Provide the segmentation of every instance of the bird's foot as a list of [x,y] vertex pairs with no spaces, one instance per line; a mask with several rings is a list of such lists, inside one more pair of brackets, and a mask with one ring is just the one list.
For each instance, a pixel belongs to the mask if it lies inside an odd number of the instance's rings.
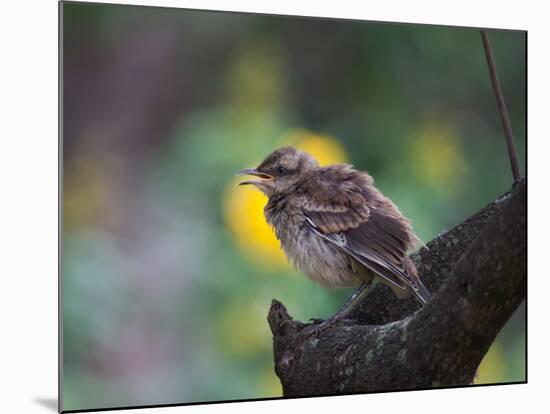
[[309,320],[308,321],[313,324],[319,324],[325,321],[324,319],[318,318],[309,318]]
[[307,325],[301,332],[301,334],[307,337],[314,335],[318,335],[322,333],[327,329],[339,323],[352,323],[356,322],[352,319],[345,318],[338,315],[336,315],[326,320],[315,318],[310,318],[311,324]]

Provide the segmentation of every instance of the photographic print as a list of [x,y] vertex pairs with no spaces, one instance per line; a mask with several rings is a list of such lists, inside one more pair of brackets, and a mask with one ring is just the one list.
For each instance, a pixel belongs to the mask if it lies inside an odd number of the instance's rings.
[[69,411],[431,389],[526,382],[526,31],[180,9],[61,1],[60,6],[60,53],[62,237],[60,285],[60,410]]

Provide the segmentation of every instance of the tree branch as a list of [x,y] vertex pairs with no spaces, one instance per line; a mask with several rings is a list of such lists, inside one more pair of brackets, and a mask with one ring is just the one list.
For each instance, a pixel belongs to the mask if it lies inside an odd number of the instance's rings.
[[[434,296],[448,277],[458,261],[486,226],[509,200],[511,193],[507,192],[483,209],[449,231],[441,234],[427,244],[427,248],[422,249],[411,257],[423,282]],[[368,297],[351,316],[362,324],[383,324],[400,319],[421,307],[418,302],[412,295],[409,299],[397,299],[389,287],[379,284],[370,292]]]
[[429,243],[430,250],[424,250],[414,257],[421,276],[435,293],[431,302],[416,312],[412,301],[397,301],[380,285],[365,301],[356,315],[358,322],[351,324],[342,324],[329,328],[318,336],[307,337],[301,334],[305,324],[293,320],[282,303],[273,300],[268,319],[274,338],[275,371],[282,382],[284,396],[320,395],[432,387],[470,383],[481,360],[501,328],[526,295],[526,198],[525,181],[521,180],[514,189],[454,229]]
[[485,30],[480,30],[489,69],[490,76],[493,88],[496,98],[505,135],[509,155],[514,181],[516,183],[521,179],[521,175],[519,165],[516,147],[514,142],[512,128],[500,83],[496,69],[494,58],[491,46],[489,41],[488,34]]

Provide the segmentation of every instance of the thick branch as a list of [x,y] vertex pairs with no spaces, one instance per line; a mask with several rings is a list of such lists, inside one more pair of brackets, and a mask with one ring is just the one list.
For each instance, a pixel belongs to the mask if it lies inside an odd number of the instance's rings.
[[[422,252],[417,258],[422,279],[429,275],[431,288],[441,287],[427,306],[409,315],[409,305],[400,306],[396,301],[380,302],[383,317],[378,316],[371,299],[382,301],[382,296],[368,297],[360,313],[362,323],[370,319],[369,324],[335,325],[318,336],[306,337],[300,333],[305,324],[293,320],[280,302],[273,302],[268,318],[274,337],[275,368],[283,386],[285,396],[332,394],[429,387],[470,383],[481,360],[501,328],[526,295],[526,201],[525,182],[521,181],[513,191],[448,233],[431,242],[432,249]],[[400,320],[384,323],[399,316]],[[384,325],[374,325],[380,320]]]

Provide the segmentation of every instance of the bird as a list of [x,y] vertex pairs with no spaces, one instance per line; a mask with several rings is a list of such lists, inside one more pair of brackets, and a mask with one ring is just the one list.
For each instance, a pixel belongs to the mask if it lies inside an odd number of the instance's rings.
[[366,172],[360,171],[348,164],[321,166],[314,157],[291,146],[286,146],[273,150],[257,167],[241,170],[236,174],[254,176],[238,185],[252,185],[265,194],[268,200],[264,208],[265,219],[272,228],[285,254],[293,266],[321,286],[329,288],[359,287],[343,305],[336,314],[319,325],[320,330],[348,317],[375,284],[380,282],[389,286],[398,298],[408,297],[412,293],[423,306],[430,300],[431,294],[419,278],[414,264],[408,256],[408,252],[422,243],[414,231],[410,220],[405,217],[394,203],[375,187],[373,178]]

